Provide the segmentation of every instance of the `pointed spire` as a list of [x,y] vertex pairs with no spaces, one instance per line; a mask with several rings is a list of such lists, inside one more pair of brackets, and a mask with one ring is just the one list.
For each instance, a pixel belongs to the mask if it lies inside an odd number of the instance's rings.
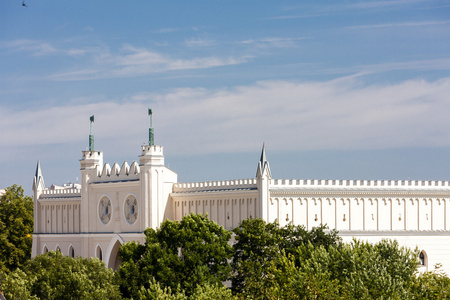
[[33,185],[33,189],[38,188],[43,188],[45,187],[44,182],[40,165],[40,161],[38,160],[35,174],[34,179]]
[[264,167],[265,163],[267,162],[265,148],[265,143],[263,143],[263,145],[260,161],[262,166]]
[[269,163],[266,156],[265,145],[265,143],[263,143],[263,145],[260,160],[258,164],[257,176],[258,176],[258,172],[261,176],[267,173],[270,178],[271,176]]
[[37,164],[35,177],[37,178],[42,177],[42,174],[40,164],[40,160],[38,160]]

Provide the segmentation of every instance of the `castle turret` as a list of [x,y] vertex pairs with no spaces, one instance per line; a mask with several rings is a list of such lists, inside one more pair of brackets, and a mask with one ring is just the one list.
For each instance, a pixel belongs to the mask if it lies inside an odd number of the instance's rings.
[[269,220],[268,211],[268,206],[270,198],[270,193],[269,188],[271,179],[271,175],[269,163],[266,157],[265,148],[264,143],[263,146],[260,161],[258,162],[258,166],[256,175],[257,181],[258,196],[257,217],[265,220]]
[[[82,151],[82,159],[80,159],[81,181],[81,197],[82,201],[81,206],[81,216],[88,216],[89,214],[89,184],[95,176],[98,176],[98,169],[102,167],[103,163],[103,153],[99,151],[94,151],[94,140],[93,136],[92,127],[94,120],[94,116],[90,116],[90,127],[91,129],[89,139],[89,150]],[[81,218],[80,223],[81,221],[81,232],[88,232],[89,224],[89,218]]]
[[[167,183],[176,182],[176,174],[165,167],[164,163],[163,146],[154,145],[153,127],[149,127],[149,140],[148,145],[141,146],[142,153],[139,157],[141,191],[141,195],[144,200],[143,202],[145,215],[144,216],[144,228],[150,227],[157,228],[168,214],[167,209],[168,196],[171,191],[164,185]],[[149,111],[150,120],[152,117],[152,110],[150,108]]]
[[35,200],[37,199],[42,191],[45,187],[41,169],[40,165],[40,161],[38,161],[37,164],[36,170],[33,182],[33,190],[35,198]]
[[39,216],[37,215],[41,212],[38,209],[38,200],[40,196],[45,188],[44,180],[42,174],[40,163],[38,160],[36,170],[33,182],[33,186],[34,206],[34,233],[38,233],[38,224],[37,220]]

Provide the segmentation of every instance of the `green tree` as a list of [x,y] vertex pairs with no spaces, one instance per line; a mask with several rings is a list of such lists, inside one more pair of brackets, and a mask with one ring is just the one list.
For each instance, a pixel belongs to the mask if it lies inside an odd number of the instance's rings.
[[114,272],[106,267],[104,263],[98,259],[74,258],[63,256],[60,252],[51,251],[46,254],[40,255],[32,259],[28,266],[24,267],[24,271],[17,269],[6,276],[2,283],[1,288],[4,292],[7,299],[31,299],[35,298],[42,299],[121,299],[118,286],[113,283]]
[[[241,222],[239,226],[233,230],[236,242],[233,246],[235,251],[232,259],[233,274],[231,278],[233,291],[236,293],[242,292],[248,279],[255,276],[261,279],[258,284],[263,284],[263,279],[272,277],[270,269],[274,267],[273,263],[281,259],[281,254],[283,251],[287,255],[295,255],[298,247],[302,245],[311,244],[315,246],[322,246],[326,248],[339,245],[341,241],[335,230],[328,230],[327,227],[322,225],[309,231],[303,226],[298,226],[288,225],[284,227],[280,227],[277,222],[271,223],[267,223],[261,219],[248,219]],[[298,265],[301,260],[297,260]]]
[[24,265],[31,257],[32,238],[33,228],[33,203],[32,198],[28,196],[24,196],[24,191],[21,186],[13,185],[6,189],[4,194],[0,198],[0,275],[13,270]]
[[411,299],[450,299],[450,278],[440,269],[442,265],[437,265],[435,270],[431,272],[426,272],[419,275],[416,280],[412,283],[411,288]]
[[122,263],[119,269],[117,279],[124,297],[138,298],[138,294],[142,287],[146,290],[150,287],[149,283],[154,279],[164,288],[169,287],[173,291],[180,287],[189,296],[194,292],[198,285],[211,284],[220,284],[228,278],[231,268],[228,261],[232,256],[232,248],[228,242],[231,237],[231,233],[213,221],[202,215],[191,214],[184,217],[179,221],[173,221],[167,220],[162,223],[160,228],[156,230],[150,228],[145,230],[146,240],[145,245],[141,245],[134,242],[124,244],[119,251]]
[[399,246],[397,242],[384,240],[376,244],[371,244],[354,240],[352,244],[340,244],[334,247],[315,246],[311,243],[299,246],[296,254],[286,255],[284,251],[266,263],[263,274],[249,272],[240,294],[243,298],[262,299],[443,299],[448,296],[448,288],[449,279],[441,274],[427,274],[416,277],[417,261],[417,252]]
[[210,285],[212,284],[197,285],[193,293],[189,297],[179,287],[175,292],[169,287],[162,288],[160,284],[153,279],[149,284],[148,288],[141,287],[141,288],[138,294],[138,299],[143,300],[149,299],[160,300],[208,300],[213,299],[224,300],[228,300],[239,299],[231,294],[231,290],[227,289],[224,285],[218,284]]
[[415,278],[417,267],[417,253],[405,247],[399,247],[397,241],[383,240],[376,244],[372,244],[355,240],[350,244],[342,244],[337,247],[330,247],[328,250],[323,247],[314,247],[310,244],[298,248],[298,259],[303,262],[299,268],[300,272],[307,274],[313,274],[327,278],[331,281],[338,282],[340,289],[346,292],[347,298],[362,299],[378,299],[382,298],[401,299],[406,299],[408,295],[408,290],[411,283]]

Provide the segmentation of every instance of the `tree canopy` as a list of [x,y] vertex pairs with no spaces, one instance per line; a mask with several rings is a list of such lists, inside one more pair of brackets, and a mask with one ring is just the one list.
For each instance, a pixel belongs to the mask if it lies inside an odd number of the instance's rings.
[[296,255],[298,246],[310,244],[317,247],[322,246],[327,249],[332,246],[336,246],[341,242],[336,230],[327,230],[327,227],[322,225],[309,231],[303,226],[298,226],[288,225],[281,228],[277,222],[271,223],[267,223],[261,219],[248,219],[241,222],[239,226],[233,230],[236,242],[233,246],[235,251],[232,259],[233,274],[231,278],[234,293],[241,292],[244,287],[246,279],[256,274],[263,277],[269,273],[267,269],[276,258],[280,257],[281,253],[288,255],[293,255],[298,258]]
[[2,282],[1,287],[4,292],[7,299],[113,299],[121,299],[118,286],[113,283],[114,273],[112,269],[107,268],[105,264],[96,258],[72,258],[67,256],[63,256],[59,251],[51,251],[45,254],[36,256],[22,269],[17,269],[7,275]]
[[21,186],[13,185],[6,189],[4,194],[0,198],[0,275],[21,267],[31,258],[32,237],[33,229],[33,203],[32,198],[28,196],[24,196],[24,191]]
[[231,268],[228,261],[232,256],[232,248],[228,243],[231,237],[231,233],[213,221],[209,220],[207,216],[191,214],[183,217],[181,221],[173,221],[167,220],[162,223],[160,228],[156,230],[150,228],[145,231],[146,241],[143,246],[134,242],[124,244],[119,251],[122,263],[118,272],[118,280],[123,296],[137,298],[141,287],[148,289],[153,278],[164,288],[169,286],[173,291],[180,287],[188,295],[192,294],[198,285],[207,284],[220,284],[228,278]]

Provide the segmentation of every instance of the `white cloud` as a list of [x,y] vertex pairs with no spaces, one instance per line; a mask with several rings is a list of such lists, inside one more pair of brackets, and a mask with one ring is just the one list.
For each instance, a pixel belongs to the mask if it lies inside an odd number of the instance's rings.
[[392,1],[367,1],[350,4],[347,6],[350,8],[364,9],[385,8],[393,7],[408,6],[412,4],[422,3],[426,3],[428,1],[424,0],[396,0]]
[[19,52],[29,52],[33,56],[45,56],[59,54],[67,55],[72,56],[78,56],[86,53],[86,49],[59,49],[47,42],[40,41],[34,40],[21,39],[7,42],[0,43],[0,47],[5,48],[11,49],[12,51]]
[[382,28],[403,27],[418,27],[440,25],[445,25],[450,23],[449,19],[444,21],[433,21],[417,22],[413,22],[391,23],[385,23],[381,24],[363,25],[345,27],[348,29],[375,29]]
[[230,65],[245,63],[250,57],[218,57],[214,56],[185,59],[174,58],[166,55],[143,48],[137,48],[130,45],[126,45],[121,49],[120,54],[112,53],[107,49],[100,53],[96,53],[94,60],[95,63],[90,68],[56,74],[49,77],[50,79],[59,81],[84,80],[106,78],[115,78],[139,76],[143,75],[176,70],[202,69]]
[[402,71],[406,70],[415,71],[429,71],[446,70],[450,70],[450,59],[444,58],[437,59],[421,60],[413,61],[395,62],[375,64],[363,65],[341,68],[335,68],[323,69],[327,73],[334,74],[351,73],[355,73],[349,77],[353,78],[377,73],[381,73],[393,71]]
[[216,43],[212,40],[208,39],[194,38],[189,39],[185,40],[184,44],[188,47],[192,48],[205,47],[209,47],[214,45]]
[[261,48],[274,47],[281,48],[288,47],[292,47],[297,45],[296,41],[307,39],[311,39],[311,37],[296,37],[292,38],[272,37],[265,37],[267,38],[255,39],[250,39],[239,42],[242,44],[251,44],[256,45]]
[[135,148],[145,140],[148,123],[146,109],[150,106],[154,111],[154,123],[158,143],[164,145],[172,154],[252,151],[264,141],[274,150],[325,149],[368,149],[406,147],[437,147],[450,146],[450,120],[446,114],[450,109],[450,77],[432,82],[413,80],[392,84],[363,86],[353,78],[342,78],[324,82],[263,81],[253,85],[211,90],[200,88],[177,89],[164,94],[140,93],[116,103],[109,101],[92,104],[61,106],[35,111],[13,111],[3,107],[0,111],[0,127],[6,129],[0,132],[0,148],[46,144],[71,143],[77,142],[84,145],[89,129],[88,116],[96,114],[95,136],[110,145],[112,149],[102,149],[118,156],[125,146]]

